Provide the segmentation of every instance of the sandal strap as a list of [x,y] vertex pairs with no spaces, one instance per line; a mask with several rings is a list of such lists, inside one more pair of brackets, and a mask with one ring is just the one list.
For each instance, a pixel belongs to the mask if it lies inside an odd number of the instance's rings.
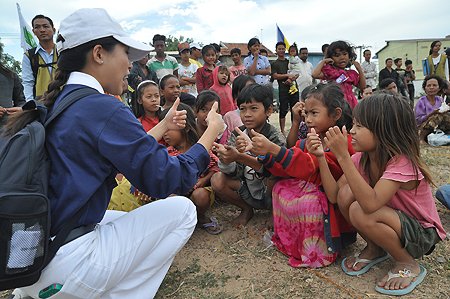
[[388,277],[387,281],[390,281],[391,279],[398,278],[414,278],[418,276],[419,275],[414,273],[410,270],[405,268],[402,270],[400,270],[396,273],[391,272],[390,270],[388,273]]
[[355,261],[352,266],[353,269],[358,263],[364,263],[368,264],[372,262],[373,260],[366,259],[362,258],[359,258],[360,253],[356,253],[354,254],[355,260]]
[[209,223],[205,223],[201,225],[205,228],[211,227],[215,228],[220,226],[219,225],[218,220],[214,217],[210,217],[211,222]]

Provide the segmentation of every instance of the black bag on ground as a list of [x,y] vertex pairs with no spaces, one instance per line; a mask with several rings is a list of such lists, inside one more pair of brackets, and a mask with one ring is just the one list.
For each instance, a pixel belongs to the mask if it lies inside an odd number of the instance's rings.
[[25,125],[19,132],[9,137],[0,136],[0,290],[5,290],[30,285],[38,281],[41,272],[64,243],[69,232],[74,228],[81,213],[84,208],[82,208],[65,224],[52,241],[50,241],[50,203],[47,195],[49,172],[49,163],[45,147],[45,128],[68,107],[75,102],[87,96],[98,92],[91,88],[82,88],[71,91],[54,109],[47,119],[47,108],[33,101],[29,101],[24,105],[23,110],[34,110],[36,119]]

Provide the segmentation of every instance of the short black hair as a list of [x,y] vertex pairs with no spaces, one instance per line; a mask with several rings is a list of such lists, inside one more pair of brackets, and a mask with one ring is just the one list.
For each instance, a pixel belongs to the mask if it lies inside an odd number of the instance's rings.
[[395,83],[397,85],[396,81],[394,79],[390,78],[386,78],[382,80],[379,84],[380,89],[384,89],[388,87],[390,84]]
[[427,83],[430,79],[434,79],[437,80],[439,88],[439,92],[440,92],[445,88],[447,87],[446,81],[445,81],[440,77],[434,74],[433,74],[425,77],[422,85],[424,91]]
[[389,57],[389,59],[388,57],[385,61],[386,64],[389,60],[391,60],[393,59]]
[[241,55],[241,50],[238,48],[234,48],[230,51],[230,55],[232,55],[236,53],[240,55]]
[[157,41],[163,41],[164,43],[166,42],[166,38],[165,35],[156,34],[153,36],[153,40],[152,40],[154,44]]
[[367,52],[371,52],[369,51],[371,50],[367,49],[363,51],[363,55],[367,54],[365,53]]
[[45,19],[49,21],[49,22],[53,29],[54,27],[54,25],[52,19],[44,15],[40,14],[36,15],[32,20],[31,25],[32,23],[32,28],[34,28],[34,21],[37,19]]
[[260,53],[264,53],[268,54],[268,51],[266,49],[262,48],[260,49]]
[[213,50],[216,54],[216,50],[213,45],[209,44],[207,45],[206,45],[202,48],[201,52],[203,57],[204,55],[205,57],[206,53],[210,50]]
[[302,50],[308,50],[307,47],[303,47],[299,49],[299,53],[301,53]]
[[[212,90],[202,90],[198,95],[196,99],[195,108],[196,112],[200,111],[203,107],[205,107],[207,103],[212,102],[218,102],[220,105],[220,98],[218,94]],[[219,108],[220,110],[220,106],[219,104]]]
[[211,43],[211,44],[214,48],[216,53],[219,54],[221,52],[221,48],[220,45],[219,45],[216,43]]
[[321,48],[322,52],[324,52],[326,48],[330,47],[328,46],[330,45],[326,43],[324,44],[323,44]]
[[286,49],[286,44],[284,42],[280,41],[276,43],[275,50],[279,45],[283,45]]
[[402,60],[402,58],[396,58],[395,60],[394,58],[394,62],[396,65],[398,61]]
[[238,75],[234,80],[232,86],[232,96],[234,100],[237,100],[237,98],[242,90],[247,84],[248,82],[255,83],[256,83],[254,79],[251,76],[247,75]]
[[244,103],[251,103],[252,101],[262,103],[266,111],[273,105],[273,91],[269,87],[255,83],[253,83],[243,88],[237,99],[237,103],[238,107]]
[[330,44],[327,50],[326,56],[327,58],[331,58],[338,49],[342,51],[344,51],[348,53],[349,59],[353,60],[356,59],[356,54],[353,47],[347,42],[342,40],[337,40],[339,41],[335,41]]
[[408,59],[405,61],[405,66],[408,65],[412,64],[412,61]]

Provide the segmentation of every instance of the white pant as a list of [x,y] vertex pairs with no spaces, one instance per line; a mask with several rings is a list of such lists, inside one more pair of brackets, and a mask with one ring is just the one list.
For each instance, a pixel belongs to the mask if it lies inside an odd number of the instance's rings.
[[61,291],[50,297],[51,299],[94,298],[153,298],[168,270],[176,254],[185,244],[193,232],[197,220],[195,207],[189,199],[177,196],[154,202],[127,213],[114,211],[107,211],[104,218],[95,230],[61,247],[54,258],[44,270],[38,282],[31,286],[20,289],[32,297],[37,299],[39,291],[54,283],[61,283],[63,287]]

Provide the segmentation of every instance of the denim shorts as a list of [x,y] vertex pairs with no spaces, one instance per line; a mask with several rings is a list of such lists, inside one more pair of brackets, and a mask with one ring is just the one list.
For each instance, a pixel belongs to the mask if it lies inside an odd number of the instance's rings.
[[407,215],[401,211],[397,211],[400,219],[401,225],[401,242],[402,246],[406,249],[411,256],[416,259],[421,257],[424,255],[428,255],[432,253],[436,245],[440,240],[439,236],[435,228],[432,227],[428,228],[423,228],[419,222],[415,219]]

